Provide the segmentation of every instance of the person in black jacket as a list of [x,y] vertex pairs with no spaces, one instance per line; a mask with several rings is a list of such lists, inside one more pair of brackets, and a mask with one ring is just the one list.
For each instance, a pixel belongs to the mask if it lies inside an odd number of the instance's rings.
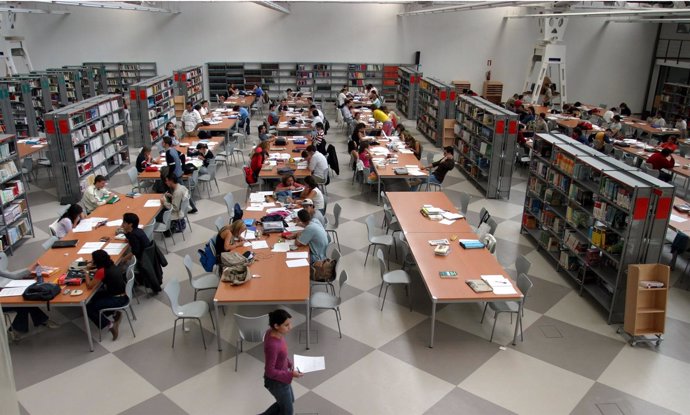
[[151,164],[151,148],[147,146],[144,146],[137,157],[136,162],[136,168],[139,173],[144,172],[147,167]]
[[123,306],[127,304],[129,300],[125,292],[126,282],[124,275],[120,267],[114,264],[108,253],[103,250],[97,250],[92,253],[92,261],[91,268],[96,270],[92,278],[90,275],[85,281],[88,288],[94,287],[98,281],[104,283],[86,306],[88,315],[91,321],[98,327],[102,329],[107,328],[111,333],[114,341],[118,338],[121,312],[117,312],[113,315],[113,321],[106,317],[106,313],[99,316],[99,311],[103,309]]
[[[447,145],[443,150],[443,157],[437,161],[428,166],[424,166],[423,168],[429,170],[434,167],[437,169],[430,173],[427,180],[431,184],[435,184],[440,185],[443,181],[446,174],[454,168],[455,164],[453,147]],[[426,183],[426,179],[420,182],[412,183],[411,190],[416,192],[419,188],[419,184]]]
[[150,241],[142,229],[139,228],[139,217],[134,213],[128,212],[123,215],[122,227],[124,231],[124,234],[129,244],[130,252],[123,256],[122,261],[124,263],[128,263],[132,257],[136,257],[137,261],[140,261],[145,248],[149,245]]

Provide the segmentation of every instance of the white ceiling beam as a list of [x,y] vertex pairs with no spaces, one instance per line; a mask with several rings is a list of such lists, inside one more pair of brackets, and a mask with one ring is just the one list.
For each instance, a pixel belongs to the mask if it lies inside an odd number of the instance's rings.
[[139,11],[159,13],[174,13],[172,14],[180,13],[167,9],[138,5],[124,2],[110,1],[81,1],[59,0],[54,0],[50,1],[46,0],[38,0],[41,2],[62,5],[80,7],[85,7],[118,10]]
[[0,12],[9,12],[27,14],[47,14],[60,15],[71,14],[67,11],[57,10],[35,9],[20,8],[8,7],[0,6]]
[[604,11],[582,12],[545,13],[537,14],[531,14],[507,16],[505,18],[533,18],[556,17],[605,17],[628,16],[642,16],[640,15],[655,16],[690,15],[690,9],[685,8],[681,9],[672,8],[666,9],[655,8],[657,9],[633,10],[620,10]]
[[254,3],[261,6],[286,14],[290,14],[291,12],[288,8],[276,3],[277,2],[269,1],[255,1]]
[[636,19],[632,18],[626,19],[610,19],[609,22],[620,23],[690,23],[690,17],[681,17],[677,18],[664,18]]
[[450,12],[485,9],[503,7],[515,7],[519,6],[523,7],[527,7],[531,5],[541,4],[543,3],[527,3],[523,1],[485,1],[481,2],[475,2],[468,4],[457,5],[438,7],[429,8],[399,13],[398,16],[411,16],[427,14]]

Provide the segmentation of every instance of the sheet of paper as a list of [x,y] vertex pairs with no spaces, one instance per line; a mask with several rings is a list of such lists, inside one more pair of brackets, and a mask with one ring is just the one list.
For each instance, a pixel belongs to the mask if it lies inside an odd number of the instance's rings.
[[413,154],[413,151],[406,149],[399,149],[398,151],[402,154]]
[[147,200],[144,205],[144,207],[159,207],[161,206],[161,202],[160,199],[150,199],[152,200]]
[[687,221],[687,219],[677,215],[673,214],[671,214],[670,217],[670,221],[672,221],[682,223]]
[[307,259],[297,259],[293,260],[287,260],[286,263],[289,268],[310,266],[309,265],[309,263]]
[[290,250],[290,246],[289,243],[283,242],[279,242],[281,243],[275,243],[273,247],[272,252],[287,252]]
[[264,240],[260,240],[258,241],[252,241],[251,243],[252,249],[265,249],[269,248],[269,247],[268,243]]
[[454,220],[442,219],[439,223],[445,225],[451,225],[456,221]]
[[111,242],[106,247],[106,248],[113,249],[121,249],[125,248],[128,244],[127,243]]
[[77,226],[73,228],[73,232],[77,233],[84,232],[88,232],[92,231],[93,227],[91,222],[89,221],[81,221]]
[[250,230],[246,230],[242,235],[246,240],[252,240],[256,239],[256,235],[254,231]]
[[442,215],[445,219],[451,220],[455,220],[464,218],[463,214],[447,212],[443,212]]
[[249,211],[262,211],[265,209],[261,206],[249,206],[244,210]]
[[105,244],[105,242],[86,242],[78,252],[78,254],[90,254],[97,250],[101,249]]
[[325,360],[324,356],[307,356],[299,355],[295,354],[293,361],[295,369],[298,370],[302,373],[307,373],[321,370],[325,370]]
[[250,203],[261,203],[265,202],[265,198],[262,194],[258,193],[251,193],[249,199]]
[[286,254],[286,258],[289,259],[308,259],[308,252],[287,252]]
[[0,297],[2,297],[21,296],[25,290],[27,288],[25,287],[15,287],[11,288],[3,288],[0,292]]
[[294,225],[296,226],[288,226],[286,229],[286,231],[291,232],[298,232],[304,230],[304,228],[300,226]]
[[106,224],[107,227],[118,227],[122,225],[122,219],[116,219],[118,220],[108,221]]
[[282,207],[275,207],[273,208],[269,208],[265,211],[269,214],[275,213],[277,212],[286,211],[286,209]]
[[8,282],[5,286],[5,288],[12,288],[27,287],[35,283],[37,281],[33,279],[27,279],[25,280],[12,280]]

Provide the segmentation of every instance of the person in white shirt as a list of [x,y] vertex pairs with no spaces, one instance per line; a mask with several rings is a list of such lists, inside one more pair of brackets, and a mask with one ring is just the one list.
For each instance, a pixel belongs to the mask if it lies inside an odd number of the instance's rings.
[[94,180],[93,184],[89,185],[85,191],[80,203],[86,211],[88,215],[99,206],[104,205],[111,193],[106,188],[107,183],[105,177],[101,175],[97,175]]
[[55,224],[55,234],[58,238],[62,238],[72,230],[80,221],[84,216],[82,207],[78,204],[71,204],[67,210],[60,218]]
[[182,117],[183,128],[186,136],[196,137],[199,133],[198,128],[203,122],[202,118],[198,111],[193,108],[193,104],[191,101],[186,104],[186,110],[183,112]]
[[651,121],[652,127],[659,128],[665,128],[666,126],[666,122],[664,118],[663,117],[661,112],[657,112],[655,116]]
[[201,109],[199,111],[200,115],[203,117],[209,114],[209,104],[208,100],[202,100],[200,104],[201,105]]
[[340,91],[337,98],[336,104],[338,109],[342,109],[346,103],[347,97],[346,93],[347,91],[347,87],[343,87]]
[[616,108],[611,108],[605,112],[603,116],[603,118],[606,123],[611,123],[616,111]]
[[685,138],[687,134],[687,124],[686,119],[682,116],[678,116],[676,120],[675,127],[675,128],[680,130],[680,132],[681,138]]
[[622,125],[621,121],[621,117],[618,115],[614,115],[612,121],[609,125],[609,129],[611,130],[613,136],[616,137],[620,135],[621,135]]
[[311,171],[312,175],[317,176],[323,179],[327,179],[329,166],[326,158],[324,155],[317,151],[316,147],[313,144],[308,146],[306,150],[308,155],[307,157],[308,165],[308,169]]

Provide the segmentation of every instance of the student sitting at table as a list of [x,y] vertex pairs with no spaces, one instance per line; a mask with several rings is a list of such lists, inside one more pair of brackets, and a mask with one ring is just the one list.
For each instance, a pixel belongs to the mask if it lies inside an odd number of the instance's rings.
[[392,136],[396,137],[394,136],[402,137],[404,132],[406,131],[404,125],[401,123],[397,125],[392,132]]
[[645,161],[652,165],[654,169],[659,170],[659,179],[664,180],[662,181],[670,182],[672,178],[672,174],[666,172],[661,169],[665,169],[672,170],[675,165],[675,161],[672,156],[672,150],[665,148],[659,152],[655,152]]
[[256,97],[255,101],[259,106],[263,100],[264,92],[260,85],[256,84],[254,84],[252,88],[252,92],[255,96]]
[[584,144],[588,144],[588,140],[583,131],[580,127],[576,127],[574,128],[573,129],[573,133],[571,137],[573,139],[579,142]]
[[280,117],[276,103],[271,103],[269,106],[269,113],[267,117],[266,121],[269,126],[275,126],[279,123]]
[[383,105],[383,101],[382,99],[375,90],[372,90],[371,94],[370,95],[372,98],[372,104],[374,108],[378,108],[382,106]]
[[609,144],[612,142],[611,137],[613,137],[613,133],[609,128],[604,132],[599,132],[594,135],[593,139],[591,144],[593,148],[604,153],[605,149],[605,144]]
[[616,115],[617,109],[614,107],[610,108],[603,114],[603,117],[602,117],[607,124],[612,122],[614,115]]
[[313,201],[315,208],[320,210],[323,213],[325,213],[325,199],[314,178],[310,175],[305,177],[304,181],[305,185],[304,189],[301,193],[299,198],[302,200],[306,199],[310,199]]
[[608,129],[610,129],[613,134],[613,135],[617,137],[622,135],[622,128],[621,117],[618,115],[614,115],[612,119],[612,121],[609,125]]
[[[106,328],[111,332],[114,342],[118,337],[121,314],[120,310],[114,313],[104,313],[99,316],[99,311],[103,309],[124,306],[129,301],[125,293],[126,280],[122,269],[114,263],[107,252],[103,250],[97,250],[92,253],[92,260],[89,268],[96,271],[93,277],[88,276],[85,280],[86,285],[89,289],[94,287],[99,282],[103,283],[100,289],[96,292],[86,306],[88,316],[93,323],[101,329]],[[112,320],[108,319],[112,316]]]
[[298,212],[298,218],[305,228],[296,235],[296,246],[309,246],[310,256],[310,263],[326,259],[326,249],[328,245],[328,237],[324,227],[315,220],[312,220],[311,214],[307,210],[303,209]]
[[[183,200],[186,199],[191,201],[188,190],[185,186],[181,184],[176,176],[172,174],[165,178],[165,183],[169,190],[160,199],[162,204],[166,210],[172,210],[171,217],[171,228],[184,229],[185,224],[172,224],[176,221],[185,221],[184,213],[181,210]],[[156,217],[156,222],[163,222],[163,209]]]
[[525,128],[526,128],[524,124],[520,123],[518,125],[518,131],[516,137],[516,141],[517,145],[521,147],[527,151],[529,151],[528,147],[527,146],[527,140],[524,133]]
[[361,122],[355,125],[353,132],[351,136],[351,140],[357,144],[359,146],[360,142],[366,137],[366,126],[365,124]]
[[304,199],[301,203],[302,208],[310,214],[311,220],[321,225],[325,229],[327,221],[321,211],[315,209],[314,202],[310,199]]
[[387,114],[387,109],[384,105],[379,108],[372,106],[370,108],[372,111],[372,115],[376,122],[380,122],[384,125],[382,128],[386,135],[390,135],[392,131],[393,126],[391,121]]
[[132,257],[135,257],[139,263],[140,262],[145,248],[149,246],[150,241],[144,231],[139,228],[139,217],[134,213],[128,212],[123,215],[122,222],[122,227],[125,237],[129,244],[130,251],[122,257],[122,262],[127,263],[131,261]]
[[208,168],[210,161],[214,158],[214,154],[209,149],[207,143],[198,143],[196,147],[198,151],[198,159],[202,161],[202,165],[199,169],[199,175],[208,174]]
[[243,234],[247,229],[246,225],[243,220],[237,220],[229,224],[222,227],[218,232],[215,239],[215,249],[217,256],[217,263],[221,264],[220,259],[222,252],[229,252],[238,247],[242,247],[245,241]]
[[358,153],[359,155],[359,159],[362,163],[364,168],[371,168],[371,161],[372,157],[371,153],[369,149],[370,145],[368,141],[361,141],[359,147]]
[[345,103],[340,110],[343,117],[344,122],[348,125],[349,125],[354,122],[353,111],[353,101],[350,99],[346,99]]
[[151,148],[147,146],[144,146],[138,155],[135,164],[136,168],[139,173],[144,172],[147,167],[152,164]]
[[665,128],[666,126],[666,122],[661,111],[657,111],[656,115],[652,118],[651,122],[651,126],[655,128]]
[[198,110],[201,116],[203,117],[209,114],[209,101],[204,99],[204,100],[201,101],[199,105],[200,106]]
[[326,156],[319,152],[316,145],[312,144],[306,148],[307,156],[308,168],[312,175],[318,176],[320,178],[326,179],[328,176],[328,171],[329,167],[328,162]]
[[422,169],[429,170],[434,167],[437,169],[430,173],[427,179],[423,180],[415,180],[410,182],[412,191],[416,191],[419,190],[421,184],[427,183],[440,185],[443,181],[447,173],[453,169],[455,165],[454,156],[454,151],[452,146],[447,146],[443,148],[443,155],[441,159],[431,164],[431,165],[422,167]]
[[199,134],[198,128],[203,125],[203,121],[201,116],[197,110],[193,108],[193,103],[194,102],[190,101],[186,103],[186,108],[181,117],[183,125],[185,136],[193,137],[197,137]]
[[80,203],[88,214],[90,213],[98,207],[104,205],[111,195],[110,191],[106,188],[107,182],[105,177],[101,175],[96,175],[92,184],[88,186],[84,193]]
[[293,98],[293,92],[291,88],[287,88],[281,95],[280,99],[282,100],[280,101],[285,101],[289,100]]
[[234,84],[230,84],[227,91],[228,93],[227,97],[228,99],[232,97],[238,96],[240,91],[238,90],[240,89],[236,88]]
[[262,142],[267,141],[271,142],[275,140],[276,136],[268,134],[266,124],[260,124],[258,128],[258,132],[259,140]]
[[420,142],[415,139],[413,135],[408,132],[403,130],[402,134],[402,138],[407,148],[411,150],[417,159],[417,161],[421,159],[422,150],[422,146]]
[[57,222],[55,229],[55,234],[58,238],[62,238],[70,232],[73,228],[77,226],[81,219],[85,217],[85,215],[81,206],[77,204],[73,204],[69,206],[69,207]]
[[325,114],[314,104],[310,102],[313,102],[313,98],[311,97],[309,97],[307,98],[310,103],[309,109],[312,114],[315,109],[318,112],[318,116],[323,120],[325,120],[326,119]]
[[668,149],[674,152],[678,149],[678,136],[676,135],[671,135],[666,142],[660,144],[659,147],[661,149]]
[[[29,330],[29,317],[30,315],[34,327],[46,326],[50,328],[56,328],[60,326],[51,320],[39,307],[20,307],[2,306],[2,309],[6,316],[10,312],[17,313],[8,331],[8,336],[12,341],[17,342],[23,338]],[[22,270],[14,271],[0,270],[0,282],[4,285],[12,280],[20,280],[29,278],[31,274],[27,268]]]
[[358,159],[359,159],[358,146],[353,140],[348,140],[348,147],[347,151],[350,156],[351,163],[350,161],[350,166],[352,170],[356,170],[356,167]]
[[628,117],[632,115],[632,113],[630,109],[627,104],[623,102],[619,105],[620,111],[620,115],[626,117]]
[[674,126],[675,128],[680,130],[680,133],[683,138],[687,135],[687,125],[686,118],[684,115],[680,115],[676,117],[676,121]]
[[287,191],[291,192],[297,189],[301,189],[303,187],[297,185],[293,174],[286,174],[281,177],[280,181],[276,187],[274,192],[280,192]]
[[525,111],[521,113],[520,121],[521,123],[526,125],[530,123],[531,122],[535,121],[535,112],[534,107],[530,106]]
[[546,118],[546,114],[542,112],[543,113],[540,113],[538,117],[536,117],[534,125],[534,132],[537,133],[548,133],[549,129],[548,127],[548,123]]
[[347,95],[346,93],[348,89],[347,86],[343,86],[340,90],[336,100],[336,104],[337,108],[341,110],[345,105],[347,100]]

